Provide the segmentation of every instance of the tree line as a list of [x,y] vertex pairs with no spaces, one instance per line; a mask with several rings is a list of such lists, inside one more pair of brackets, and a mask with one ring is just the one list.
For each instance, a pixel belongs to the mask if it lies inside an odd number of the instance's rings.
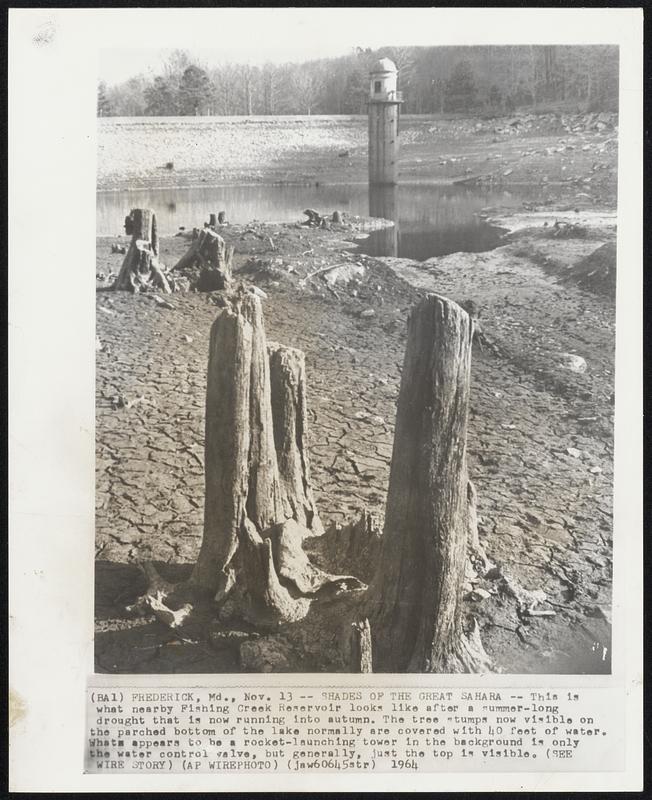
[[228,63],[211,68],[197,61],[187,51],[177,50],[168,58],[160,75],[139,75],[113,86],[99,82],[97,110],[99,116],[156,116],[314,114],[366,114],[370,67],[380,57],[391,57],[399,71],[399,85],[404,97],[403,114],[461,113],[507,114],[518,109],[566,108],[584,111],[618,110],[618,46],[603,45],[547,46],[477,46],[356,48],[350,55],[301,63],[253,65]]

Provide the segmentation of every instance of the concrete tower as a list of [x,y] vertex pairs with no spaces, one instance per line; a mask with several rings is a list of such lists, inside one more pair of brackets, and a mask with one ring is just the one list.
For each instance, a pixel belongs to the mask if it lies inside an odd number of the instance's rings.
[[370,184],[368,188],[369,194],[369,216],[394,221],[393,225],[373,231],[369,239],[366,252],[371,255],[398,257],[399,229],[398,200],[398,186],[387,184]]
[[402,98],[397,89],[397,68],[389,58],[383,58],[376,62],[370,71],[370,90],[368,102],[369,136],[369,185],[396,184],[398,177],[398,118],[399,108]]

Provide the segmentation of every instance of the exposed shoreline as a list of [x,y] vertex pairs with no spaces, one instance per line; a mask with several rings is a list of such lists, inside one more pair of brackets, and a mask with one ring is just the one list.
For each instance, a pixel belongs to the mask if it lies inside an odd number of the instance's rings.
[[[367,117],[355,117],[161,118],[140,118],[136,120],[98,119],[98,191],[258,184],[296,185],[362,183],[367,181]],[[399,182],[404,183],[438,183],[446,185],[475,178],[495,187],[526,185],[549,185],[555,194],[581,191],[589,194],[592,203],[616,205],[617,116],[613,114],[545,115],[518,115],[487,120],[405,116],[401,118]]]
[[[224,238],[235,247],[236,278],[263,289],[267,337],[305,351],[313,486],[320,515],[325,524],[352,522],[365,510],[383,516],[408,313],[424,292],[437,292],[459,302],[474,301],[491,348],[474,348],[468,443],[469,472],[477,488],[480,538],[490,558],[529,590],[544,590],[551,616],[526,618],[493,581],[466,576],[464,609],[478,618],[483,642],[498,671],[512,673],[602,673],[610,670],[611,616],[617,117],[612,115],[547,115],[498,120],[402,118],[400,185],[469,183],[492,189],[536,185],[542,202],[487,209],[482,218],[506,231],[501,246],[483,252],[458,252],[420,262],[365,256],[354,246],[356,235],[381,221],[353,217],[327,231],[290,223],[255,222],[221,228]],[[171,580],[196,559],[202,534],[204,410],[208,333],[217,310],[206,294],[172,294],[169,308],[160,308],[149,297],[102,291],[97,293],[97,557],[96,659],[99,672],[237,672],[237,651],[212,644],[182,644],[158,624],[126,617],[124,607],[139,592],[137,562],[150,559],[166,565]],[[101,121],[98,191],[166,190],[265,184],[279,187],[367,183],[366,118],[315,118]],[[286,654],[293,672],[332,670],[328,644],[318,630],[311,646],[298,645],[290,630],[274,640]],[[123,256],[111,252],[111,244],[127,244],[126,236],[97,238],[98,289],[119,267]],[[188,247],[187,236],[160,237],[162,261],[171,267]],[[350,276],[340,284],[325,280],[326,269],[349,264]],[[312,541],[312,557],[328,569],[328,546]]]
[[[311,418],[310,447],[316,498],[324,523],[352,521],[364,509],[383,514],[407,313],[424,291],[436,291],[460,302],[471,298],[480,306],[483,328],[498,350],[474,352],[469,437],[469,469],[478,491],[481,538],[490,557],[530,589],[544,589],[555,613],[552,617],[521,620],[512,602],[487,581],[468,584],[465,607],[480,620],[483,642],[499,670],[507,672],[603,672],[607,666],[590,648],[597,641],[610,648],[611,492],[613,449],[613,346],[615,326],[613,299],[558,282],[547,262],[570,268],[616,235],[613,227],[598,227],[561,239],[541,225],[507,236],[507,244],[488,252],[451,254],[419,263],[405,259],[371,258],[351,250],[351,241],[365,220],[327,232],[294,224],[256,223],[224,227],[223,235],[236,246],[237,277],[261,287],[267,295],[263,308],[269,338],[305,350]],[[137,591],[135,563],[149,558],[181,568],[195,560],[201,538],[203,511],[203,422],[208,332],[216,310],[204,294],[172,295],[172,310],[159,309],[146,297],[104,292],[98,294],[98,333],[103,350],[98,353],[97,418],[98,498],[97,536],[98,580],[97,658],[99,671],[141,671],[138,653],[151,647],[142,641],[138,622],[124,618],[122,597]],[[226,672],[239,668],[227,651],[214,650],[212,660],[188,646],[165,647],[167,632],[147,624],[147,634],[158,649],[156,659],[144,661],[144,670]],[[314,272],[343,261],[359,265],[355,280],[331,286]],[[98,270],[116,269],[122,257],[109,252],[115,237],[98,238]],[[161,239],[163,261],[172,265],[188,245],[182,236]],[[565,369],[557,360],[561,352],[579,353],[589,366],[581,375]],[[313,651],[292,665],[293,671],[329,669]],[[148,401],[126,408],[115,408],[115,396]],[[487,593],[478,601],[477,588]]]

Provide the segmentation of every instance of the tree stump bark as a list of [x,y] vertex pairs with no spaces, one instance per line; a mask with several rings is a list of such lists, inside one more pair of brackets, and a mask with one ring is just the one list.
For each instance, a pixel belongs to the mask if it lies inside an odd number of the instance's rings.
[[130,213],[125,219],[125,231],[133,237],[117,278],[112,287],[116,290],[126,290],[134,293],[145,290],[151,287],[160,289],[166,293],[170,293],[171,289],[159,263],[159,250],[155,212],[152,209],[131,209]]
[[373,660],[372,655],[372,642],[369,621],[365,619],[360,622],[353,622],[351,625],[350,659],[349,668],[352,673],[369,673],[373,672],[372,664]]
[[274,343],[267,343],[270,371],[270,386],[274,441],[283,503],[286,515],[296,520],[306,529],[317,535],[324,531],[318,515],[311,487],[310,466],[307,456],[308,450],[307,432],[308,428],[305,371],[305,358],[302,351]]
[[241,591],[239,611],[248,622],[264,628],[273,628],[283,623],[299,621],[307,615],[311,604],[311,598],[303,596],[293,596],[286,586],[282,585],[274,558],[274,540],[270,538],[263,539],[252,522],[245,518],[240,539],[241,550],[239,556],[241,567]]
[[204,533],[199,557],[194,570],[194,578],[203,587],[224,594],[233,582],[231,563],[237,549],[238,530],[244,515],[248,483],[250,382],[253,330],[252,325],[236,308],[230,307],[221,311],[211,327],[207,384],[205,430],[205,488]]
[[367,587],[355,577],[330,575],[313,566],[301,547],[301,538],[322,530],[312,496],[307,445],[304,357],[300,351],[273,345],[268,352],[260,300],[249,292],[241,291],[228,298],[228,306],[220,311],[211,329],[206,406],[205,469],[206,474],[204,536],[191,582],[222,600],[234,589],[228,610],[266,628],[305,617],[313,600]]
[[473,483],[469,480],[467,486],[468,510],[468,537],[467,542],[469,558],[474,569],[480,575],[485,574],[490,568],[494,566],[488,557],[479,539],[477,507],[477,492]]
[[223,238],[209,227],[200,231],[188,250],[174,267],[174,271],[179,271],[183,273],[199,271],[196,286],[197,290],[207,292],[224,289],[228,287],[232,279],[232,264],[233,248],[227,245]]
[[470,377],[472,325],[468,314],[447,298],[429,295],[411,312],[397,413],[385,522],[379,566],[369,590],[366,605],[371,626],[374,672],[455,672],[488,669],[488,663],[475,628],[469,637],[463,632],[461,606],[467,546],[472,533],[469,517],[469,483],[466,465],[466,440]]
[[335,571],[349,571],[368,584],[372,580],[378,565],[382,539],[381,524],[375,515],[364,509],[358,519],[344,524],[331,523],[323,534],[304,543],[307,552],[330,566]]

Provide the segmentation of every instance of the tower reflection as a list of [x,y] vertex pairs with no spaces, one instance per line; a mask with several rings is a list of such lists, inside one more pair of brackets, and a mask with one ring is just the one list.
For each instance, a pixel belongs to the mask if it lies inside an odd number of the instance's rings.
[[367,251],[369,255],[382,256],[398,256],[399,229],[398,218],[398,185],[373,185],[369,184],[369,216],[395,221],[393,225],[374,232],[369,237]]

